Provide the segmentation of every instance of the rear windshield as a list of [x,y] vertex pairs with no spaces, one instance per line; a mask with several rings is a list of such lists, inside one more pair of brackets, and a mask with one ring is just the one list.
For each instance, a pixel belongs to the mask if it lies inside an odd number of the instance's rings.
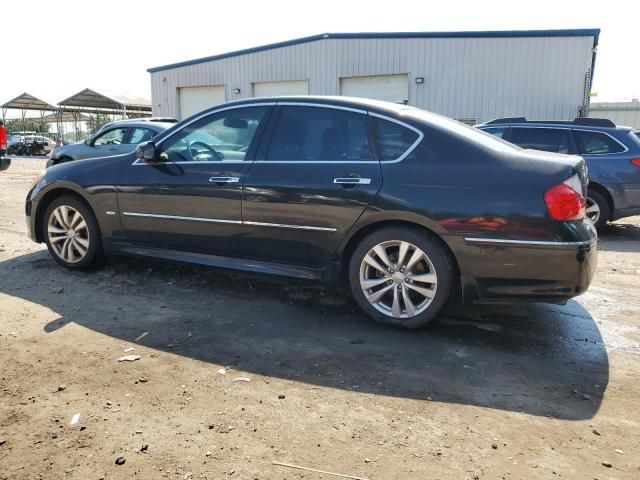
[[474,127],[471,127],[443,116],[435,114],[419,109],[408,109],[401,111],[412,117],[432,123],[436,123],[455,134],[460,136],[471,142],[496,151],[508,153],[521,150],[519,147],[515,145]]
[[632,132],[632,136],[635,136],[639,143],[640,141],[640,130],[636,131],[634,131]]

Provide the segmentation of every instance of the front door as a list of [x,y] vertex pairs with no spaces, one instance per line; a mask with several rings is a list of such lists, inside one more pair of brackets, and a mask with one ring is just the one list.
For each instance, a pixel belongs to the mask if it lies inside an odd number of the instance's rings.
[[138,160],[124,172],[118,188],[118,201],[122,224],[129,241],[137,244],[184,251],[226,256],[239,255],[242,250],[242,187],[256,149],[257,142],[271,107],[267,105],[227,108],[198,119],[158,142],[159,162],[147,163]]
[[370,147],[368,114],[364,111],[323,105],[281,104],[272,115],[275,119],[260,149],[245,182],[243,208],[243,215],[246,231],[246,257],[309,266],[323,266],[328,263],[339,244],[382,186],[381,168]]

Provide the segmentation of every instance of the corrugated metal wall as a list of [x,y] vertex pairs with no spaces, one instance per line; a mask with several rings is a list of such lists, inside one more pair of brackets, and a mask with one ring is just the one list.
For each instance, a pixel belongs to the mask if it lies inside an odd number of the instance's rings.
[[589,116],[595,118],[606,118],[611,120],[618,125],[624,126],[628,126],[640,129],[640,101],[634,101],[632,102],[613,102],[593,103],[591,104]]
[[[153,111],[155,115],[179,116],[177,88],[183,87],[225,84],[227,101],[250,97],[253,82],[292,80],[309,80],[309,94],[339,95],[339,78],[345,77],[405,73],[409,75],[409,104],[455,118],[477,118],[479,122],[502,116],[525,116],[531,119],[573,119],[583,103],[585,73],[591,68],[593,40],[591,36],[569,37],[471,38],[424,38],[326,39],[151,73]],[[415,84],[415,77],[424,77],[424,84]],[[233,94],[233,88],[240,88],[240,94]]]

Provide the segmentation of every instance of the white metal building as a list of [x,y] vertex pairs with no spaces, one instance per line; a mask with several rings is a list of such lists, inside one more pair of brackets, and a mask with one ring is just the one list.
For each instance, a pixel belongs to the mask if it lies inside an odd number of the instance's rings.
[[623,126],[628,126],[640,129],[640,102],[637,98],[629,102],[609,102],[591,103],[589,116],[596,118],[606,118],[612,120],[615,124]]
[[599,29],[471,32],[323,34],[149,69],[151,76],[153,114],[183,118],[215,104],[251,97],[282,95],[348,95],[402,102],[472,123],[507,116],[525,116],[530,119],[570,119],[587,113]]

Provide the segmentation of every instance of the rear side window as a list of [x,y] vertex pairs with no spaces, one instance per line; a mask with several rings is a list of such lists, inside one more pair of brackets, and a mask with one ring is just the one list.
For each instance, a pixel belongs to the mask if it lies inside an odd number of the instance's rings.
[[576,151],[571,138],[571,130],[567,129],[539,128],[513,128],[511,134],[510,141],[524,148],[566,154],[574,154]]
[[365,114],[338,109],[318,107],[285,106],[280,113],[267,155],[266,161],[364,161],[372,159],[367,132],[367,118]]
[[486,128],[483,128],[482,130],[498,138],[504,139],[505,138],[508,131],[508,127],[490,127]]
[[409,149],[419,138],[419,134],[409,128],[393,122],[376,118],[376,138],[381,156],[381,160],[386,161],[396,160],[406,153]]
[[619,153],[625,151],[625,147],[607,134],[600,132],[575,130],[574,133],[581,154],[604,154]]

